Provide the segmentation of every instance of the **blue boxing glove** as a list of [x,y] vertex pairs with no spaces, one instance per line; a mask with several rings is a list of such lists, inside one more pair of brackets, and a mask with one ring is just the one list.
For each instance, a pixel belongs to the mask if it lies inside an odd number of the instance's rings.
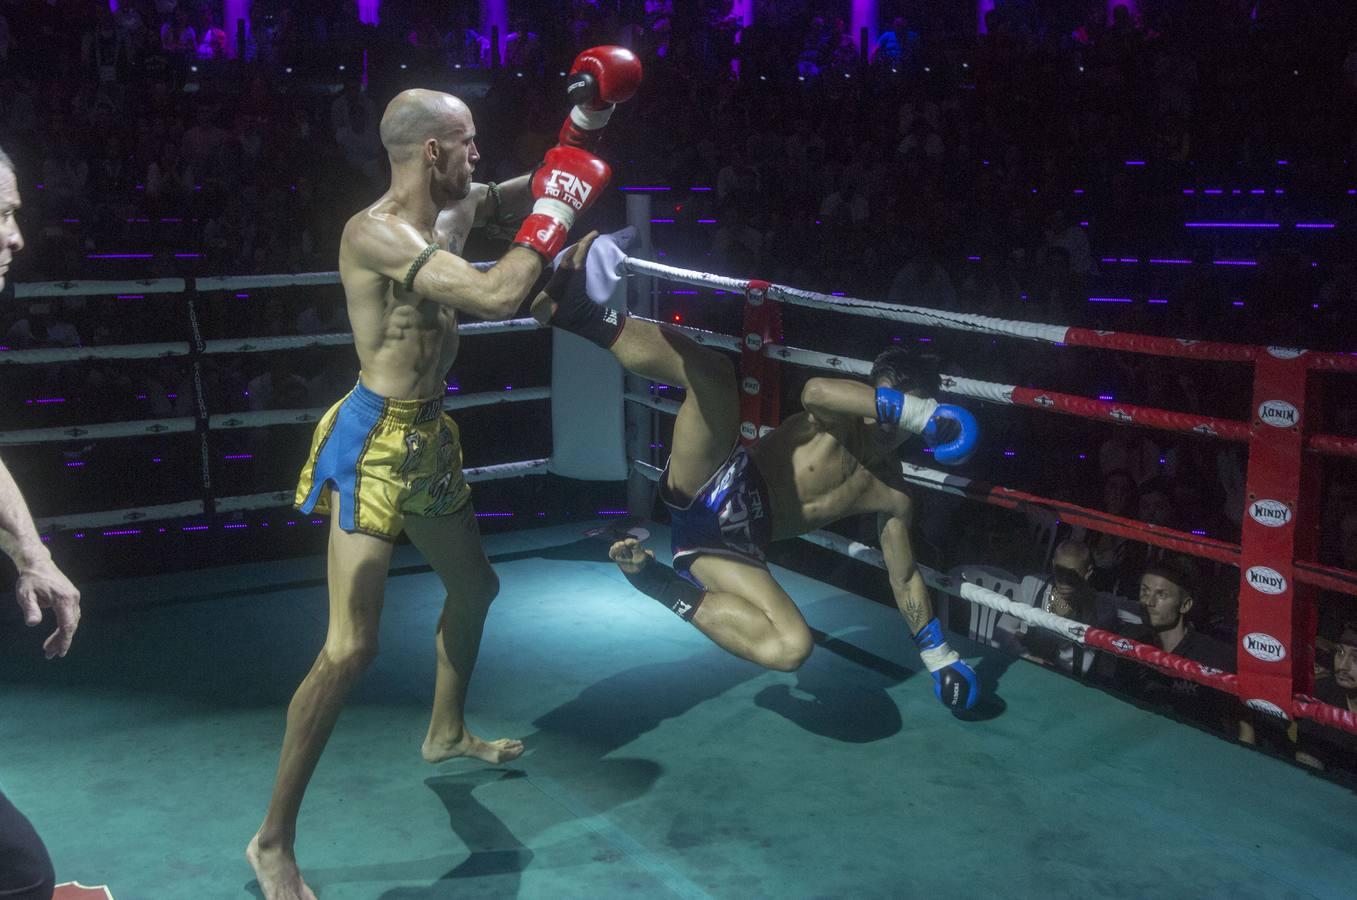
[[939,463],[946,465],[960,465],[969,460],[976,451],[979,435],[979,426],[972,413],[961,407],[950,404],[939,404],[923,430],[924,441],[934,450],[933,457]]
[[979,698],[979,682],[975,671],[953,650],[946,643],[939,620],[934,618],[912,637],[920,650],[921,657],[931,673],[935,683],[935,694],[949,709],[970,710]]
[[902,429],[921,436],[934,451],[934,459],[941,464],[958,465],[967,461],[975,452],[979,437],[979,427],[973,415],[966,409],[950,404],[938,404],[934,399],[917,397],[886,387],[878,387],[875,392],[878,424],[887,429]]

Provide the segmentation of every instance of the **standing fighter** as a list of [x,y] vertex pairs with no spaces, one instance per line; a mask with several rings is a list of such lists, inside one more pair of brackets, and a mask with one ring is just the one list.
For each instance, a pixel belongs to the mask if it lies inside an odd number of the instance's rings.
[[902,349],[887,350],[874,361],[870,385],[847,379],[812,378],[801,393],[804,412],[795,414],[747,449],[739,444],[739,397],[733,366],[726,357],[667,327],[619,314],[589,299],[605,300],[623,251],[609,236],[591,242],[586,273],[560,268],[532,305],[535,317],[607,348],[625,368],[644,378],[685,388],[686,395],[675,420],[671,454],[660,483],[660,498],[670,510],[674,569],[661,564],[633,538],[613,543],[609,554],[634,586],[697,627],[726,651],[769,668],[789,671],[800,667],[812,649],[812,635],[794,602],[768,571],[762,548],[772,541],[802,535],[848,516],[874,512],[892,592],[935,683],[936,694],[948,707],[969,709],[979,696],[976,674],[946,642],[914,558],[909,533],[912,504],[901,477],[897,448],[912,435],[923,435],[941,464],[960,464],[974,451],[979,429],[969,411],[930,399],[939,387],[939,372],[916,354]]
[[[43,644],[48,659],[67,655],[80,618],[79,592],[55,564],[39,536],[25,500],[8,469],[0,461],[0,548],[14,563],[19,573],[14,592],[28,626],[37,626],[42,620],[44,607],[53,610],[57,627]],[[53,867],[47,849],[28,819],[0,792],[0,897],[16,900],[46,900],[52,896],[55,881]],[[16,217],[21,202],[13,163],[4,151],[0,149],[0,289],[3,285],[14,257],[25,245]]]
[[[488,610],[499,582],[485,557],[462,471],[458,428],[442,409],[445,375],[457,355],[459,312],[496,320],[513,316],[547,261],[559,251],[576,216],[591,206],[610,178],[609,166],[576,144],[550,149],[537,173],[494,189],[471,181],[479,156],[471,113],[460,100],[447,94],[415,89],[398,95],[386,109],[379,130],[392,167],[391,187],[378,201],[349,219],[341,238],[339,268],[361,367],[359,383],[319,421],[295,499],[300,510],[331,513],[328,559],[329,622],[325,645],[290,703],[278,774],[265,820],[246,851],[267,900],[301,900],[315,897],[303,880],[294,856],[296,824],[304,791],[351,687],[375,655],[385,582],[394,543],[403,530],[429,562],[448,592],[436,631],[436,682],[432,716],[421,754],[430,763],[464,755],[499,764],[524,752],[518,740],[483,741],[465,726],[464,703]],[[595,81],[585,113],[573,113],[562,135],[600,129],[612,104],[629,98],[640,80],[640,65],[628,51],[582,54],[573,69]],[[535,200],[511,248],[493,268],[481,273],[457,256],[472,226],[526,211],[529,199]]]

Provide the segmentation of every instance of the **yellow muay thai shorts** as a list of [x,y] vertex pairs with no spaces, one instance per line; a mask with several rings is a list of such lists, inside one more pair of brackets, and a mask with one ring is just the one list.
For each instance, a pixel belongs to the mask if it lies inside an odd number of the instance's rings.
[[462,453],[458,427],[442,409],[442,396],[419,400],[394,400],[372,392],[360,383],[326,412],[316,427],[308,460],[301,473],[294,504],[300,511],[338,514],[340,527],[347,532],[360,532],[393,541],[403,532],[405,515],[436,517],[456,513],[469,501],[470,490],[462,474]]

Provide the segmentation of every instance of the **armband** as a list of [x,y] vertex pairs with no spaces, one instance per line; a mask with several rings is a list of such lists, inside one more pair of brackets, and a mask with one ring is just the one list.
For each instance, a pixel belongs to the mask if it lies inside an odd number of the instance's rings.
[[439,245],[430,243],[412,263],[404,278],[403,287],[408,292],[413,291],[413,285],[417,274],[428,260],[439,248]]

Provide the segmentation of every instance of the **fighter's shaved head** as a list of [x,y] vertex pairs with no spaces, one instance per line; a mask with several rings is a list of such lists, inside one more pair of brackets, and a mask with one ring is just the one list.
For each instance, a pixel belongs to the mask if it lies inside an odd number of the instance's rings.
[[388,104],[380,124],[380,138],[393,164],[407,161],[415,156],[424,142],[431,138],[443,139],[471,128],[471,114],[465,103],[450,94],[422,89],[410,89],[400,93]]

